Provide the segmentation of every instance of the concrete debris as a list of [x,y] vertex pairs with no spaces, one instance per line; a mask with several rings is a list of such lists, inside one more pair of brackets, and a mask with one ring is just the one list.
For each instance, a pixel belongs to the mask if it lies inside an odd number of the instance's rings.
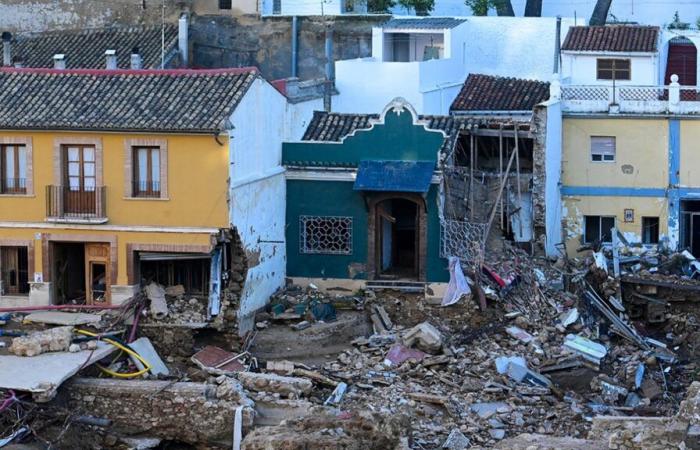
[[409,348],[400,344],[397,344],[391,347],[384,360],[384,364],[388,366],[398,366],[408,360],[421,361],[427,356],[425,353],[419,350]]
[[191,357],[192,361],[203,370],[213,375],[228,375],[245,370],[245,366],[238,360],[243,354],[237,355],[215,346],[208,345]]
[[166,292],[163,287],[152,281],[145,289],[146,295],[150,302],[150,312],[152,317],[159,320],[165,318],[168,314],[168,306],[165,298]]
[[34,356],[48,352],[62,352],[68,350],[71,344],[73,326],[65,326],[63,327],[57,327],[42,331],[33,332],[26,336],[17,337],[13,339],[9,350],[12,354],[20,356]]
[[341,402],[344,395],[348,387],[346,383],[342,382],[341,381],[324,403],[324,405],[337,405]]
[[305,378],[295,377],[289,377],[272,374],[267,374],[247,372],[238,372],[236,375],[241,384],[247,389],[258,392],[262,391],[276,393],[289,398],[298,398],[302,396],[307,395],[311,392],[313,385],[311,381]]
[[579,336],[568,334],[565,339],[564,343],[564,347],[580,355],[584,358],[598,365],[599,365],[601,361],[607,354],[607,349],[601,344],[595,342],[582,336]]
[[[129,344],[132,349],[144,359],[148,362],[151,367],[149,371],[153,376],[167,376],[171,373],[168,368],[164,363],[156,351],[149,339],[145,337],[142,337]],[[130,357],[135,366],[140,370],[144,369],[144,365],[138,359],[131,355]],[[145,373],[144,376],[148,376]]]
[[427,322],[424,322],[417,325],[413,328],[407,331],[402,337],[404,345],[408,347],[416,346],[420,349],[428,353],[434,354],[439,352],[442,346],[443,340],[442,334],[434,326]]
[[442,446],[443,449],[452,450],[465,450],[470,446],[470,442],[468,438],[458,429],[453,429],[448,436],[446,440]]
[[25,316],[24,321],[31,322],[58,325],[70,325],[74,326],[99,323],[103,317],[97,314],[79,313],[71,313],[59,311],[38,311]]

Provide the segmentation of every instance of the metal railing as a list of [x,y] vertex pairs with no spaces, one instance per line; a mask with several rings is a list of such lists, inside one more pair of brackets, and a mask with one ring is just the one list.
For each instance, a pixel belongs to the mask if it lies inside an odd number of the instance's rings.
[[156,181],[140,181],[136,180],[132,182],[132,197],[159,198],[161,194],[161,189],[160,182]]
[[26,179],[22,178],[2,178],[0,181],[0,194],[26,194],[27,191],[26,186]]
[[46,186],[46,213],[48,218],[56,219],[75,220],[106,219],[106,187],[102,186],[90,187],[81,189],[65,186]]

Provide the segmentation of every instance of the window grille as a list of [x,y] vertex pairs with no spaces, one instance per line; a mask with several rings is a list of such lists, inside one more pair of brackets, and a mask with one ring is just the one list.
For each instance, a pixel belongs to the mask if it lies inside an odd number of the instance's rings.
[[318,216],[300,216],[300,253],[307,254],[326,254],[347,255],[352,254],[352,235],[353,221],[352,217]]

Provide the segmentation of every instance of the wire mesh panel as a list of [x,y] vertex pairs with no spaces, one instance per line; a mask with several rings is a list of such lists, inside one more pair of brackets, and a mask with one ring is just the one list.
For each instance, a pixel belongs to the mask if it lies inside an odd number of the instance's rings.
[[324,216],[300,216],[300,253],[309,254],[328,254],[347,255],[352,254],[352,231],[353,221],[352,217]]
[[634,86],[630,87],[625,87],[619,88],[619,101],[649,101],[668,100],[668,95],[667,88],[662,86],[661,87],[649,86]]
[[462,262],[473,261],[480,256],[481,248],[481,244],[485,231],[486,225],[482,223],[477,223],[455,220],[441,220],[441,237],[440,256],[444,258],[452,256],[458,257]]

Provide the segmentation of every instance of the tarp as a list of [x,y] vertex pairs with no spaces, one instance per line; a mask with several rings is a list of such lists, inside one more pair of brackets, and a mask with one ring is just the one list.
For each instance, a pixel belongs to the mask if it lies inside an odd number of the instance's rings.
[[364,160],[359,163],[357,176],[354,185],[354,190],[369,191],[414,192],[424,193],[428,191],[436,163],[429,161],[396,161]]

